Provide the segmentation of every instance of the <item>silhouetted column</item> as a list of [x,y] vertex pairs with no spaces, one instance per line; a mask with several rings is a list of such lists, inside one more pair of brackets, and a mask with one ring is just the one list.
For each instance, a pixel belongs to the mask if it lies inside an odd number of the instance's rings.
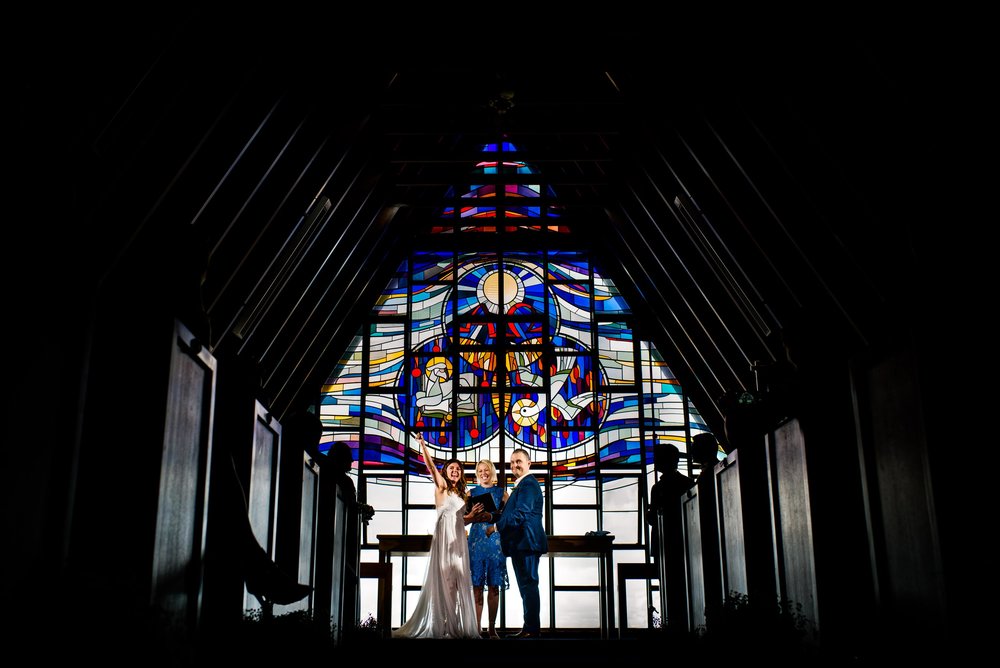
[[681,498],[693,483],[692,479],[678,471],[679,451],[673,444],[659,443],[654,448],[654,468],[662,474],[650,491],[649,514],[647,519],[653,526],[652,538],[653,556],[658,568],[660,585],[663,627],[671,631],[687,631],[687,591]]

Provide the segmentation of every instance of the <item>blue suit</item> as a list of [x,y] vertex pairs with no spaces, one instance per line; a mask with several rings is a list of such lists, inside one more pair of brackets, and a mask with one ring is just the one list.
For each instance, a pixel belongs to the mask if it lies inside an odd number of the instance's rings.
[[524,621],[522,631],[536,633],[540,631],[540,601],[538,568],[541,555],[547,552],[548,546],[547,537],[542,523],[544,500],[539,482],[531,474],[525,474],[510,495],[498,518],[494,515],[497,528],[500,533],[501,548],[505,556],[510,557],[522,600]]

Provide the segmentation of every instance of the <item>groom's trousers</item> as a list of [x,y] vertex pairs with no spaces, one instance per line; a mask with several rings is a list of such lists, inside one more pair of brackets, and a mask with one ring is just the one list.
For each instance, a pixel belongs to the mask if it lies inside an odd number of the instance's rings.
[[511,560],[523,605],[523,620],[522,632],[540,632],[540,603],[539,580],[538,574],[540,558],[539,554],[529,553],[512,556]]

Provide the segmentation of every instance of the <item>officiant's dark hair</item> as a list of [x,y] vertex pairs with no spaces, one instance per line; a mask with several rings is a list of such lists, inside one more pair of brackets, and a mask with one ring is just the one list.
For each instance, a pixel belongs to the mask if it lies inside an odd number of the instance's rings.
[[[449,486],[449,492],[453,490],[464,499],[468,499],[468,494],[466,481],[466,477],[464,469],[464,463],[455,457],[446,461],[441,467],[441,476],[445,479]],[[448,466],[453,463],[458,464],[462,474],[456,484],[452,488],[452,483],[446,474]]]

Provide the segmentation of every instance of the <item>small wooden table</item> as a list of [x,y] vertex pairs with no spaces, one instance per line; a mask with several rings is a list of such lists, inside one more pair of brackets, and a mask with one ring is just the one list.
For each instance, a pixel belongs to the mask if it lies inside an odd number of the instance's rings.
[[[554,557],[597,557],[600,561],[599,587],[601,600],[601,638],[609,639],[615,623],[614,604],[613,549],[614,535],[558,535],[548,537],[548,551],[545,556]],[[379,563],[388,563],[392,556],[408,556],[426,554],[430,549],[432,536],[428,534],[420,535],[378,534]],[[391,617],[391,580],[385,590],[390,594],[384,598],[379,595],[378,606],[378,616],[380,625]],[[384,624],[383,629],[391,628],[391,624]]]

